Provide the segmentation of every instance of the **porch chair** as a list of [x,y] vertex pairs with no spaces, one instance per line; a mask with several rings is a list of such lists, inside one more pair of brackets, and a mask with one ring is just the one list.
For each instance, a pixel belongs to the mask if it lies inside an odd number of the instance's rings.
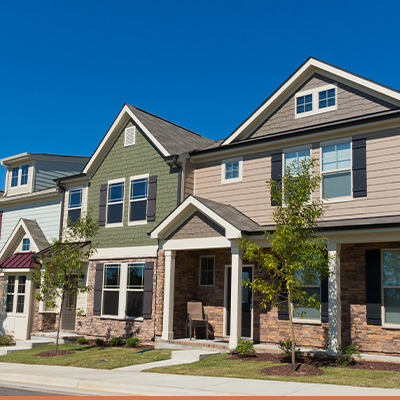
[[187,329],[189,329],[189,333],[190,341],[192,338],[192,328],[202,327],[206,327],[206,340],[208,340],[208,316],[204,314],[203,310],[203,306],[201,301],[187,301],[187,315],[188,313],[185,330],[185,335],[187,338]]

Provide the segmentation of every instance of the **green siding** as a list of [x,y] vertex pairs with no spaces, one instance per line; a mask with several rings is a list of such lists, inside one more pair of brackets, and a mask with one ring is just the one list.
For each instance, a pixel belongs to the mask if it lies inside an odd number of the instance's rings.
[[[178,169],[170,167],[153,145],[136,125],[136,140],[135,145],[124,147],[124,129],[92,178],[88,193],[88,205],[92,208],[94,217],[98,218],[100,191],[100,185],[114,179],[125,178],[124,210],[123,227],[100,227],[96,242],[97,248],[122,247],[156,245],[158,240],[151,239],[147,234],[155,228],[177,205],[178,175]],[[128,226],[129,192],[129,177],[143,174],[157,175],[156,221],[142,225]],[[126,127],[133,126],[133,122],[129,122]]]

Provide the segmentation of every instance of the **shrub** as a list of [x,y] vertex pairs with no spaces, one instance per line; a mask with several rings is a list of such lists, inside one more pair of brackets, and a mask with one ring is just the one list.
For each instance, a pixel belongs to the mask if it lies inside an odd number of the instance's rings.
[[14,344],[14,338],[12,334],[2,334],[4,335],[0,335],[0,345],[3,346],[8,346],[12,344]]
[[104,340],[100,338],[96,338],[95,341],[95,345],[101,347],[105,345],[105,344]]
[[248,340],[244,340],[240,338],[238,338],[238,344],[235,350],[238,354],[244,357],[247,357],[251,356],[255,354],[255,349],[254,349],[252,341]]
[[336,360],[340,365],[345,366],[353,365],[355,362],[354,355],[361,359],[361,355],[359,349],[355,346],[351,345],[349,346],[340,346],[339,349],[339,354],[336,358]]
[[113,346],[121,346],[122,344],[122,338],[118,337],[113,337],[109,342],[110,345]]
[[131,337],[133,338],[128,338],[126,341],[126,346],[129,347],[135,348],[136,347],[141,343],[140,339],[136,337]]
[[79,337],[77,340],[77,343],[80,345],[87,345],[89,342],[89,340],[83,337]]
[[[292,353],[292,342],[290,338],[288,338],[283,341],[279,341],[278,348],[283,351],[284,355],[284,359],[288,361],[291,361]],[[295,349],[295,358],[296,360],[300,360],[302,355],[300,349],[296,348],[298,349]],[[295,342],[295,347],[296,345],[296,340]]]

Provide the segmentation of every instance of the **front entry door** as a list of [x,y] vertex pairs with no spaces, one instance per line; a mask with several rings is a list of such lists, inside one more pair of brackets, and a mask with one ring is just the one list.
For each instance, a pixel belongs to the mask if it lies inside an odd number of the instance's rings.
[[5,275],[6,291],[6,312],[2,328],[7,333],[12,333],[15,339],[25,340],[30,338],[30,308],[31,286],[31,281],[29,276],[25,275]]
[[[252,338],[252,311],[253,293],[251,289],[247,287],[242,286],[242,320],[241,337],[246,338]],[[230,324],[231,302],[231,267],[228,266],[226,280],[227,278],[226,293],[226,298],[225,302],[226,306],[226,333],[228,337],[230,334]],[[242,282],[248,280],[252,281],[253,277],[253,266],[242,266]]]
[[[66,295],[62,311],[61,329],[74,331],[76,322],[76,295],[67,292]],[[73,277],[74,283],[73,281],[74,286],[76,283],[77,277]]]

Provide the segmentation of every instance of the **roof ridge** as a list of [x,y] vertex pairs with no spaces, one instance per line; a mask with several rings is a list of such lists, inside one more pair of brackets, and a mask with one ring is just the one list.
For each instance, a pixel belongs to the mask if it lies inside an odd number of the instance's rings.
[[157,118],[161,120],[177,127],[185,130],[188,132],[198,136],[205,139],[215,142],[213,139],[210,139],[200,134],[182,126],[166,119],[155,114],[151,113],[136,106],[126,103],[127,105],[145,113],[152,116]]

